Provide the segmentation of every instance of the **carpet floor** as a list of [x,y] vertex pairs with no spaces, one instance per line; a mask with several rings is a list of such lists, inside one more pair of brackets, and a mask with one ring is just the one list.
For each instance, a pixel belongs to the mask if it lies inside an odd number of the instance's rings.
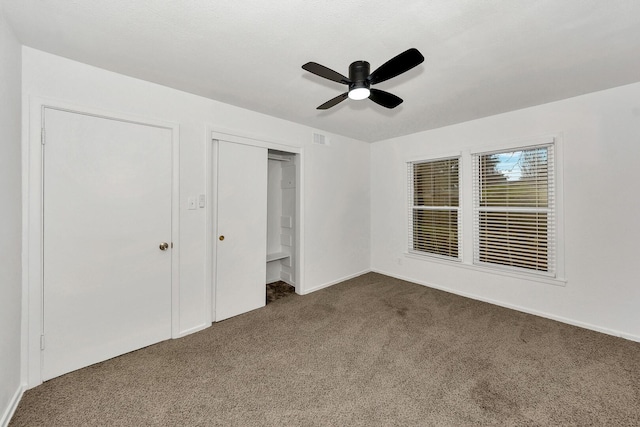
[[266,304],[271,303],[279,299],[295,294],[295,287],[290,285],[283,281],[278,281],[266,285]]
[[26,392],[9,426],[351,426],[455,426],[488,425],[536,426],[556,425],[587,426],[640,426],[640,343],[629,341],[484,303],[373,273],[367,274],[306,296],[292,295],[272,302],[264,308],[214,324],[209,329],[175,340],[170,340],[58,377]]

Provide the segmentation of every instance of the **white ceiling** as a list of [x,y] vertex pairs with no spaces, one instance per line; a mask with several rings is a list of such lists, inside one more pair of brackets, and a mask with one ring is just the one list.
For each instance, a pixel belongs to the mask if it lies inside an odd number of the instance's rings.
[[[625,84],[640,81],[640,0],[339,0],[0,0],[22,44],[92,65],[331,132],[371,142],[509,111]],[[404,98],[404,103],[390,111],[369,101],[347,100],[324,113],[314,108],[346,90],[346,86],[306,73],[300,66],[312,60],[348,76],[348,65],[355,60],[369,60],[372,70],[410,47],[418,48],[426,58],[423,64],[398,77],[375,86]]]

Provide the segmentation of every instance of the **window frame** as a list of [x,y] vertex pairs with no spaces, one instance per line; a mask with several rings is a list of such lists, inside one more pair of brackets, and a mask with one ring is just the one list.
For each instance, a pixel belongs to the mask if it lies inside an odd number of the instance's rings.
[[[565,266],[564,185],[563,168],[564,160],[562,131],[556,133],[519,139],[513,138],[500,141],[485,139],[477,144],[462,146],[457,150],[430,153],[429,148],[406,157],[403,162],[406,168],[407,163],[459,157],[460,191],[460,212],[462,236],[460,257],[461,261],[454,260],[411,250],[410,241],[407,240],[396,263],[402,266],[402,259],[414,260],[410,262],[429,262],[471,271],[556,286],[566,286],[568,281]],[[495,268],[491,265],[477,265],[473,263],[474,236],[473,225],[473,184],[472,159],[474,154],[507,151],[517,151],[525,148],[553,143],[555,154],[555,198],[556,220],[555,240],[556,252],[556,272],[555,277],[526,270],[516,270]],[[412,203],[412,195],[409,190],[410,181],[405,168],[401,175],[407,189],[405,196],[405,207]],[[409,213],[405,213],[404,230],[407,235],[412,224]]]
[[[407,244],[408,253],[414,255],[421,257],[428,257],[447,261],[462,262],[463,258],[463,220],[462,216],[463,212],[462,205],[463,201],[462,192],[462,159],[461,152],[453,155],[435,157],[412,160],[406,162],[407,170],[408,198],[408,220],[407,235],[408,239]],[[441,162],[441,161],[457,160],[458,164],[458,206],[440,206],[414,205],[414,165],[420,164]],[[456,257],[414,249],[414,213],[415,209],[433,211],[455,211],[457,214],[457,255]]]
[[[544,276],[554,278],[556,274],[557,259],[556,254],[556,186],[555,148],[554,141],[545,143],[505,148],[494,150],[471,153],[471,158],[473,169],[472,178],[473,194],[472,198],[473,220],[473,264],[481,267],[511,271]],[[483,182],[480,178],[481,168],[479,164],[482,157],[497,154],[504,154],[535,150],[546,149],[547,165],[545,172],[546,179],[546,207],[534,206],[509,206],[508,204],[483,206],[481,202],[482,186]],[[546,218],[545,226],[546,232],[537,234],[544,237],[546,244],[546,270],[510,265],[498,262],[481,261],[480,249],[482,245],[481,236],[481,215],[483,214],[500,214],[522,216],[529,214],[538,215],[543,214]],[[506,261],[509,257],[506,253],[516,248],[506,243],[503,253],[496,256],[497,259],[501,257]],[[529,246],[525,246],[525,251],[534,252]],[[518,236],[518,230],[513,235],[505,241]],[[523,237],[522,233],[523,229],[520,229],[520,237]]]

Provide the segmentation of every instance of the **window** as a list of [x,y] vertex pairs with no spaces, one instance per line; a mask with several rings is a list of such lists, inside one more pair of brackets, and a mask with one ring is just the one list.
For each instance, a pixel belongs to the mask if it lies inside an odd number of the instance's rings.
[[552,144],[533,147],[473,155],[474,255],[474,264],[541,273],[551,276],[555,276],[555,220],[554,149]]
[[460,246],[459,183],[459,158],[450,158],[431,161],[412,162],[408,163],[409,191],[409,251],[460,260]]

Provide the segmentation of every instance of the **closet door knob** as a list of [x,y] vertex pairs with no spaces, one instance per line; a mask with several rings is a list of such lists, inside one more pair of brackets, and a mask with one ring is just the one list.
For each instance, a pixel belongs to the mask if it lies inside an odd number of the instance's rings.
[[168,243],[164,242],[162,242],[159,246],[160,250],[165,251],[168,249],[169,245]]
[[220,235],[222,236],[219,236],[219,240],[222,241],[225,239],[224,235]]

